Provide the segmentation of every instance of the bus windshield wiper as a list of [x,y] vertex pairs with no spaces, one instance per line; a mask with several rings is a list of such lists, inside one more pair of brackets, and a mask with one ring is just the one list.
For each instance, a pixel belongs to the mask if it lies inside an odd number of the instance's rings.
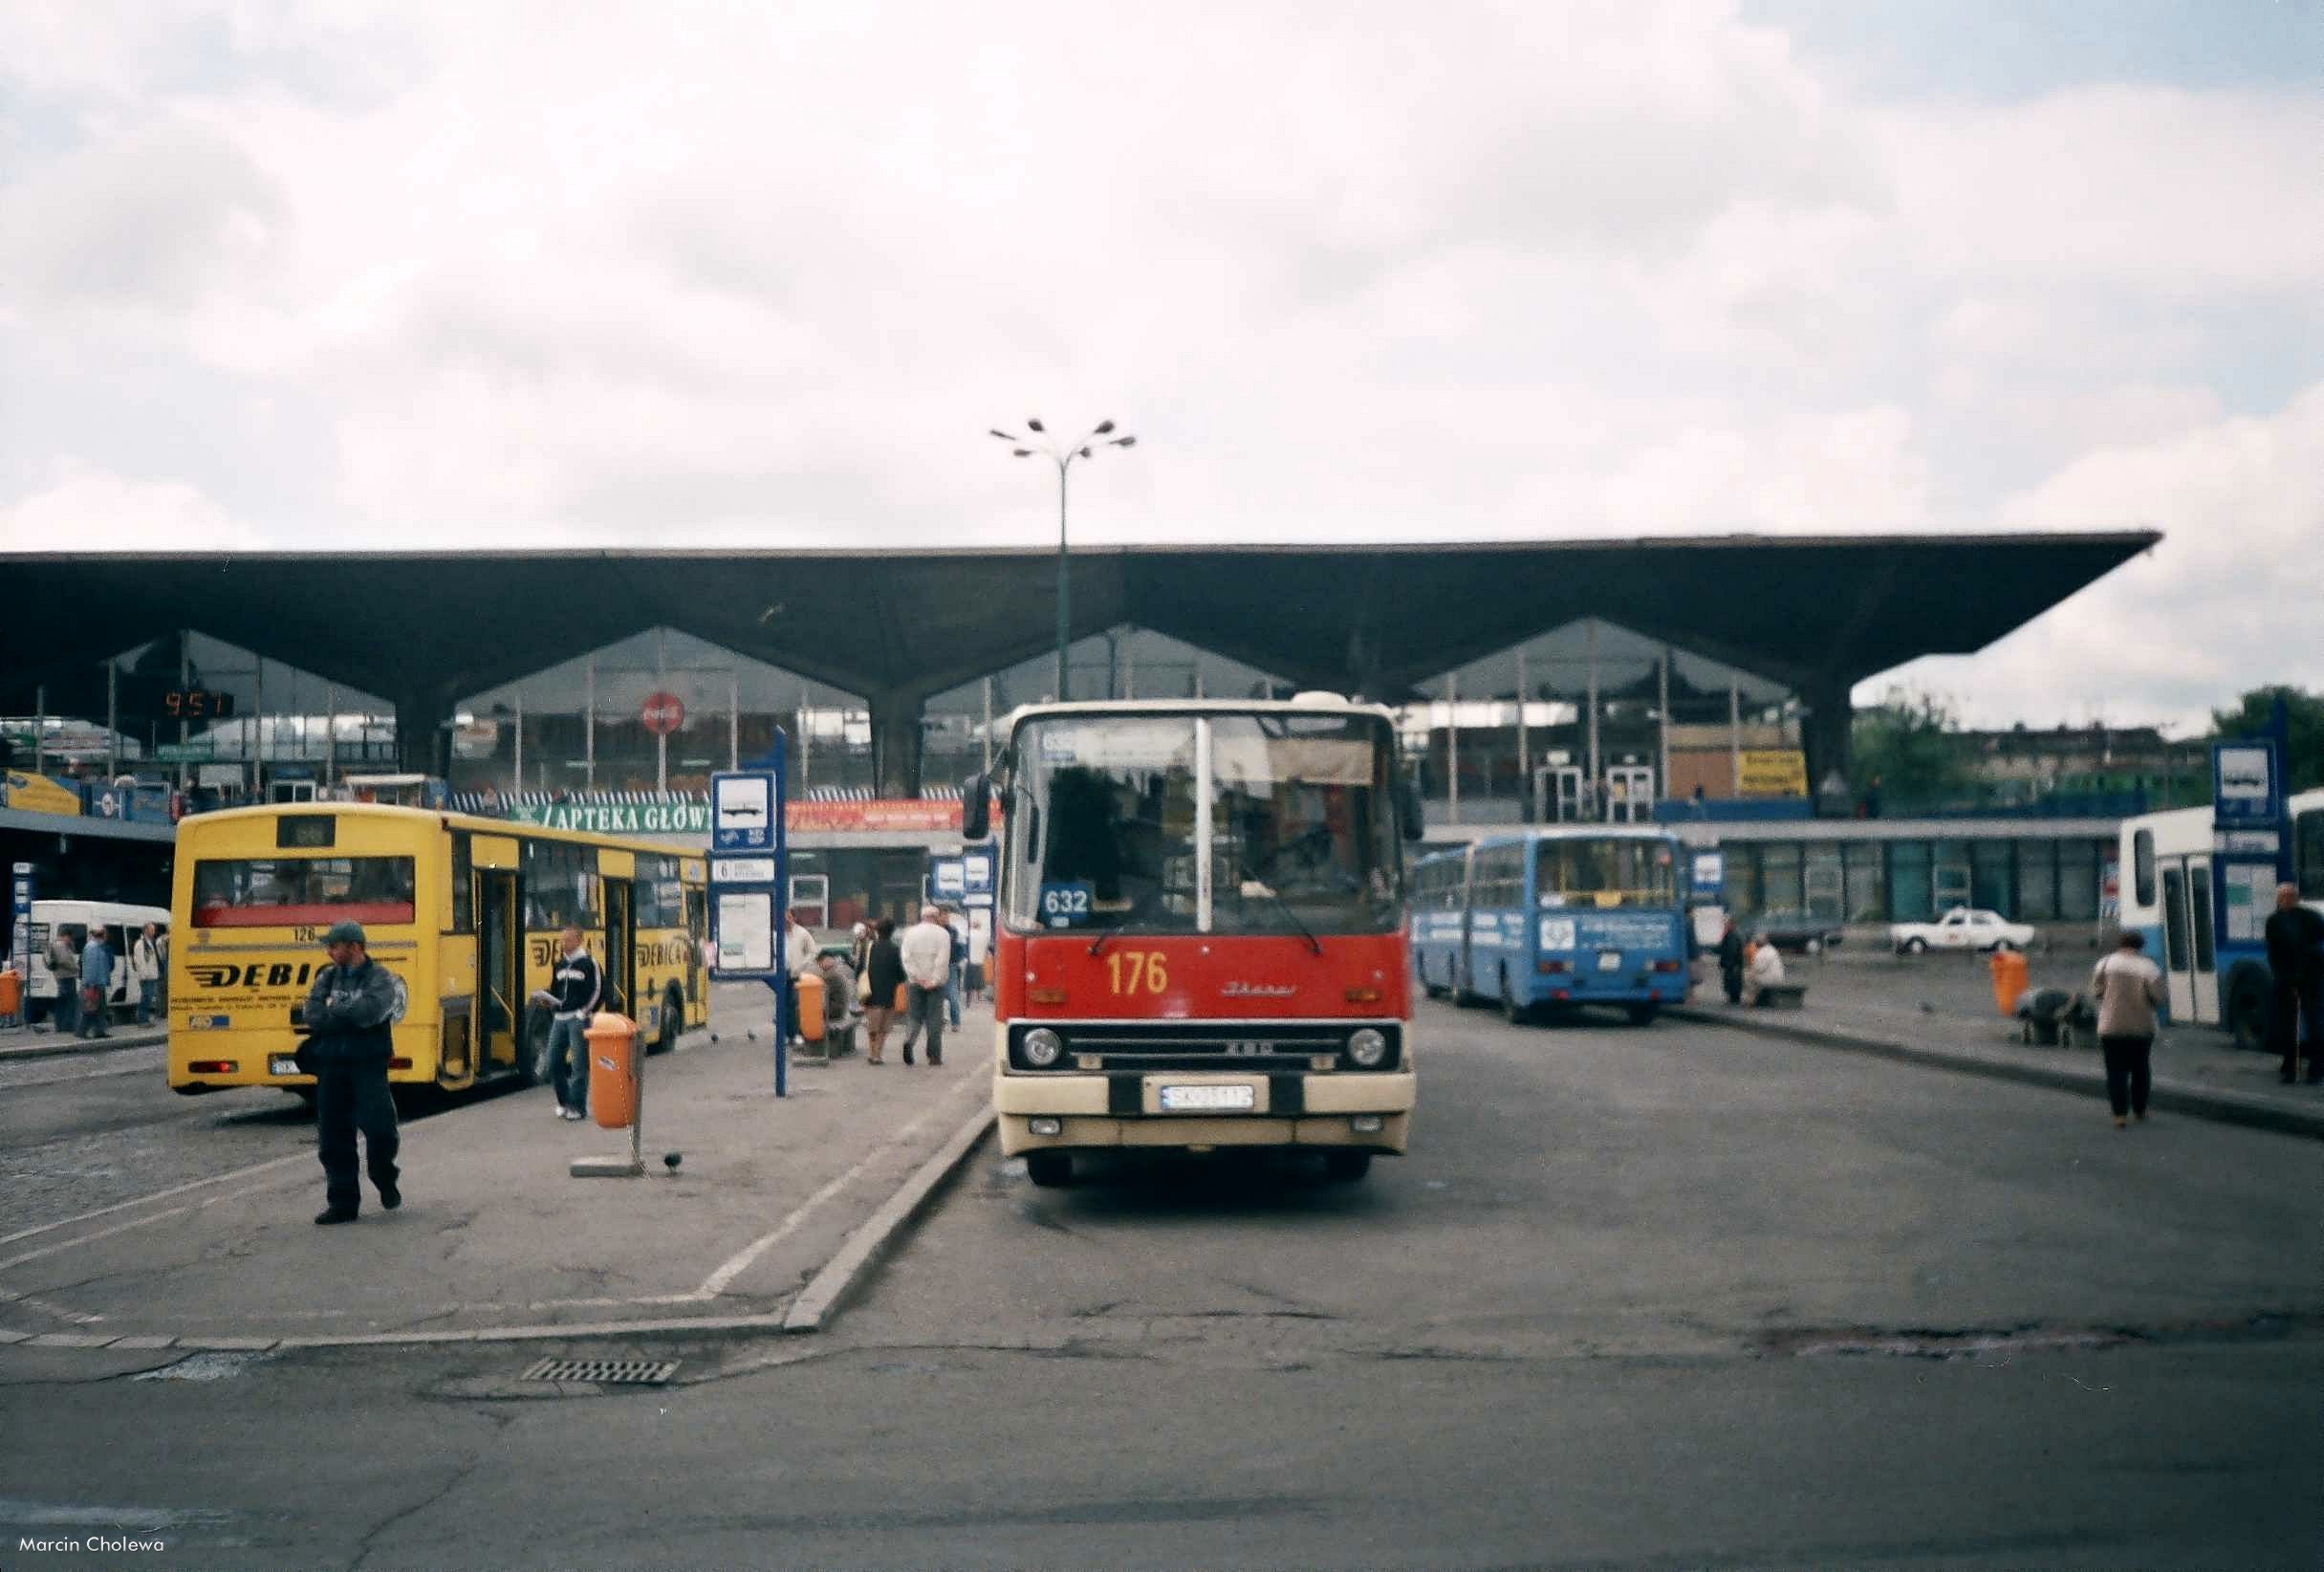
[[1319,940],[1299,916],[1292,904],[1271,885],[1260,880],[1246,880],[1238,887],[1238,893],[1246,897],[1256,891],[1273,901],[1306,940],[1316,956],[1323,956],[1324,950]]
[[1119,935],[1135,932],[1150,932],[1155,930],[1150,923],[1125,922],[1117,926],[1101,929],[1093,941],[1087,952],[1091,956],[1098,955],[1110,940]]

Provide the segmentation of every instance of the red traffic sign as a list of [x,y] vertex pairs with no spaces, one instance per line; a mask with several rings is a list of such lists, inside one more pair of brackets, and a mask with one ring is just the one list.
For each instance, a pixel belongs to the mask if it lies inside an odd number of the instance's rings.
[[677,731],[684,725],[685,713],[684,702],[677,695],[664,691],[657,691],[646,698],[641,710],[641,720],[647,731],[658,735],[665,735]]

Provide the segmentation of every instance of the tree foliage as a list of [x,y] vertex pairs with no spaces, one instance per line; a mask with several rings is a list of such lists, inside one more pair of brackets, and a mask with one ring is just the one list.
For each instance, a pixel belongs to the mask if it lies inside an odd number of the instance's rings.
[[2289,722],[2289,791],[2305,791],[2324,784],[2324,695],[2279,684],[2253,689],[2243,694],[2236,707],[2213,711],[2213,738],[2257,737],[2270,733],[2272,708],[2280,695],[2286,706]]
[[1854,789],[1861,796],[1877,782],[1881,796],[1898,800],[1922,800],[1942,797],[1972,787],[1976,775],[1960,742],[1958,718],[1945,703],[1933,694],[1892,688],[1878,706],[1857,710],[1853,717],[1852,737]]

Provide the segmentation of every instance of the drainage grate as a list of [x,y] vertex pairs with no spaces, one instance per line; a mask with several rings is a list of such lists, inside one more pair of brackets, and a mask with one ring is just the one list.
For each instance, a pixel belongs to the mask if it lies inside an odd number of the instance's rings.
[[679,1368],[680,1361],[614,1360],[610,1359],[542,1359],[527,1369],[521,1379],[561,1383],[593,1383],[654,1385],[667,1382]]

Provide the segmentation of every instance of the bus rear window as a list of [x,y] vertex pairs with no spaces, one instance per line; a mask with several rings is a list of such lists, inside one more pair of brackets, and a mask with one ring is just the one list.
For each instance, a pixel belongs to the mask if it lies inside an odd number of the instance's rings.
[[415,917],[414,859],[406,857],[365,857],[361,858],[266,859],[199,862],[195,867],[192,921],[195,928],[320,926],[343,920],[384,925],[411,924]]

